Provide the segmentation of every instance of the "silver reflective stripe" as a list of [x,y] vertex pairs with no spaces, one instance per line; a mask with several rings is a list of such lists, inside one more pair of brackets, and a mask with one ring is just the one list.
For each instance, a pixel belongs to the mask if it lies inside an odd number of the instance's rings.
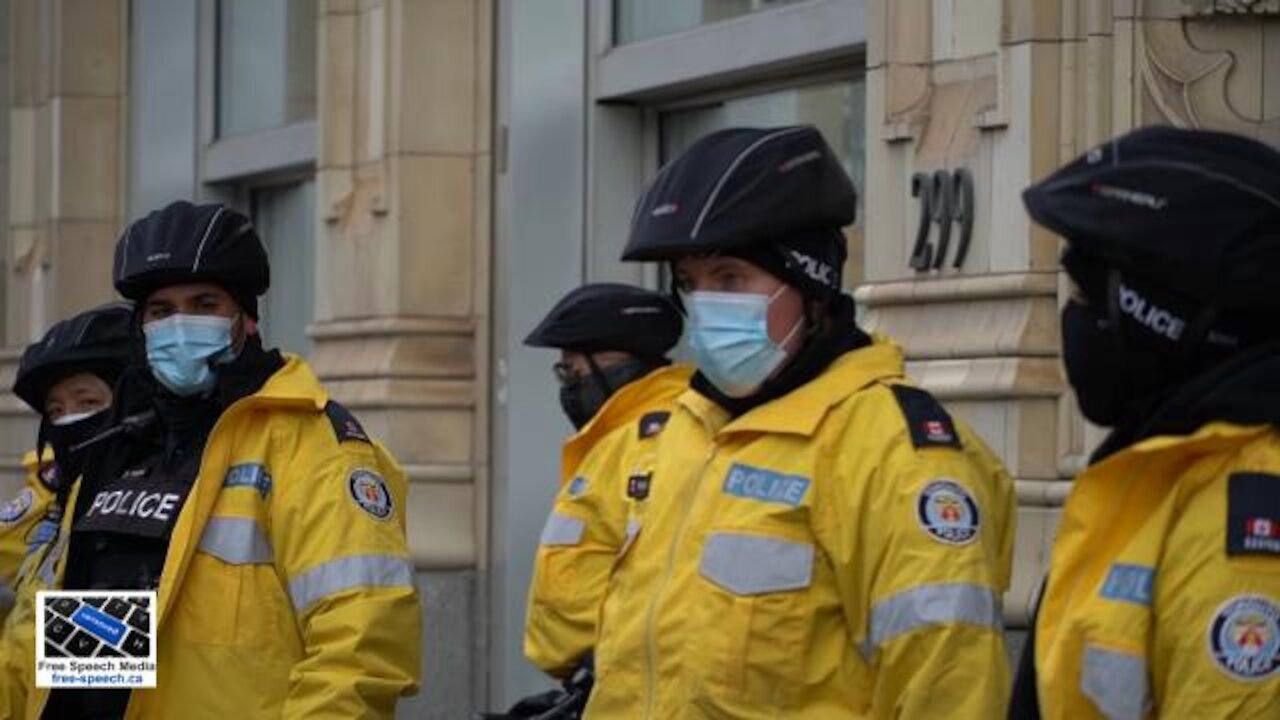
[[999,631],[1002,626],[999,602],[991,589],[980,585],[958,583],[919,586],[886,598],[871,609],[869,633],[862,649],[864,657],[869,659],[877,648],[898,637],[925,626],[951,624],[965,624],[986,627]]
[[1149,682],[1146,663],[1143,657],[1104,649],[1091,645],[1086,647],[1081,677],[1081,690],[1108,720],[1141,720],[1147,712],[1150,702]]
[[49,550],[44,559],[38,571],[40,578],[45,585],[51,587],[55,584],[57,565],[66,549],[69,538],[69,533],[64,533]]
[[289,580],[289,593],[296,611],[301,612],[319,600],[339,592],[358,587],[413,587],[413,565],[407,557],[383,555],[361,555],[341,558],[319,565],[304,573]]
[[209,519],[202,534],[198,549],[233,565],[268,563],[273,562],[273,552],[266,535],[255,520],[247,518],[229,517],[214,517]]
[[556,512],[552,512],[545,525],[540,540],[540,544],[546,546],[561,546],[576,545],[580,543],[585,531],[585,524],[583,520]]
[[0,608],[6,609],[10,609],[15,606],[16,596],[14,590],[4,583],[0,583]]
[[626,554],[634,542],[641,529],[641,524],[639,520],[635,518],[629,518],[626,526],[624,542],[618,553],[619,557]]
[[701,576],[738,595],[751,595],[805,588],[811,584],[815,548],[811,544],[788,541],[773,538],[724,532],[709,533],[703,548],[700,565]]

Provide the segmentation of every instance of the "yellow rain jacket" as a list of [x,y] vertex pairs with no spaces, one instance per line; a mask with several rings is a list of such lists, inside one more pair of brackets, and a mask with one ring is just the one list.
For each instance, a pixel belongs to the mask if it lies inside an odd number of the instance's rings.
[[46,462],[38,463],[35,451],[28,451],[22,460],[27,473],[24,486],[16,495],[0,506],[0,623],[6,617],[13,606],[21,569],[28,554],[53,537],[60,514],[54,507],[55,494],[41,479],[41,473],[57,473],[50,451],[46,451]]
[[[157,689],[133,689],[126,718],[249,717],[319,718],[391,717],[398,697],[416,691],[419,671],[420,609],[405,533],[406,480],[400,468],[381,445],[369,440],[342,407],[328,403],[328,396],[302,359],[286,355],[287,361],[256,393],[237,401],[223,412],[208,438],[199,472],[173,530],[158,591]],[[44,551],[34,581],[25,584],[5,629],[3,655],[6,670],[2,692],[8,717],[39,718],[50,691],[34,688],[33,615],[36,590],[61,587],[71,514],[66,512],[60,539]]]
[[560,490],[546,524],[535,559],[524,641],[524,653],[535,665],[555,676],[567,675],[595,644],[597,619],[614,562],[638,522],[638,510],[649,493],[656,439],[664,426],[676,396],[688,388],[693,369],[686,366],[667,366],[656,370],[616,391],[582,429],[565,443],[562,452]]
[[1041,714],[1046,720],[1104,718],[1179,718],[1244,720],[1280,717],[1280,430],[1214,421],[1190,435],[1153,437],[1108,457],[1087,469],[1077,480],[1066,505],[1037,622],[1036,669]]
[[596,652],[597,681],[587,709],[588,718],[672,720],[691,718],[996,718],[1003,715],[1010,684],[1001,626],[1000,598],[1009,581],[1015,500],[1012,480],[985,446],[925,392],[904,384],[901,351],[882,341],[840,356],[822,375],[784,396],[734,418],[694,390],[681,395],[660,440],[653,489],[640,533],[620,562],[607,594]]

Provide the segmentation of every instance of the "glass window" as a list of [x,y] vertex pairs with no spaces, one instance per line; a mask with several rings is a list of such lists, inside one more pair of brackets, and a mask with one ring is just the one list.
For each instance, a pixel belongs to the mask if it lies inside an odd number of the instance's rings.
[[699,138],[711,132],[730,127],[766,127],[809,123],[818,128],[841,161],[858,190],[857,223],[846,232],[849,238],[849,257],[844,276],[845,286],[854,286],[861,281],[865,194],[863,190],[865,174],[865,85],[861,78],[812,84],[734,98],[712,104],[660,113],[660,128],[662,163],[675,157]]
[[300,354],[308,354],[312,345],[305,331],[313,318],[313,289],[315,270],[314,213],[314,181],[308,180],[292,184],[263,187],[251,191],[251,211],[254,222],[267,250],[271,267],[271,286],[260,304],[261,327],[266,346]]
[[677,32],[770,8],[800,1],[796,0],[615,0],[614,9],[615,43],[623,44]]
[[316,113],[317,35],[316,0],[220,0],[218,7],[217,118],[218,136],[224,137],[283,126],[314,118]]

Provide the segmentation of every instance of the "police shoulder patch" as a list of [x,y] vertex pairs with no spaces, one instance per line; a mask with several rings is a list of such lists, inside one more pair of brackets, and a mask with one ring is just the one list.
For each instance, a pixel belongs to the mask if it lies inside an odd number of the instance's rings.
[[916,508],[918,521],[927,534],[937,541],[949,545],[967,545],[977,538],[981,521],[979,506],[968,490],[954,480],[939,478],[926,484],[919,494]]
[[13,523],[22,519],[31,507],[34,501],[33,491],[28,487],[24,487],[17,495],[0,506],[0,523]]
[[353,441],[371,443],[371,440],[353,414],[342,405],[331,400],[326,403],[324,411],[332,425],[338,442]]
[[348,482],[349,495],[359,508],[379,521],[384,521],[390,519],[394,512],[394,501],[384,480],[380,475],[370,470],[359,468],[351,473]]
[[1262,473],[1235,473],[1228,478],[1226,552],[1228,556],[1250,555],[1280,557],[1280,476]]
[[1280,608],[1273,599],[1260,595],[1244,595],[1233,598],[1220,607],[1210,621],[1207,640],[1207,648],[1213,661],[1219,669],[1234,679],[1254,681],[1270,678],[1280,671]]
[[640,418],[638,431],[640,439],[645,439],[653,437],[657,435],[664,429],[665,425],[669,419],[671,413],[664,411],[659,411],[646,414]]
[[575,476],[568,485],[566,490],[568,495],[572,498],[576,498],[581,496],[587,491],[589,484],[588,478],[582,476]]
[[958,449],[962,447],[960,439],[954,422],[950,415],[932,395],[921,389],[905,385],[891,385],[890,387],[904,415],[913,444],[918,449],[944,447]]

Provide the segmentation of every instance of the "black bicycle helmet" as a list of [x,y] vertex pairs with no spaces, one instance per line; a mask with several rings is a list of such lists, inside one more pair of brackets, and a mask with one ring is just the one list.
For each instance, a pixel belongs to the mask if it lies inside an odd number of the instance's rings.
[[[1023,192],[1025,206],[1033,219],[1066,239],[1073,253],[1081,253],[1096,263],[1174,291],[1222,311],[1280,310],[1280,295],[1275,289],[1280,280],[1280,152],[1258,141],[1223,132],[1179,129],[1161,126],[1137,129],[1094,149]],[[1074,277],[1073,267],[1087,265],[1077,260],[1067,264]]]
[[28,346],[20,359],[12,391],[37,413],[44,414],[46,394],[56,383],[78,372],[91,372],[112,386],[129,361],[133,337],[131,323],[132,305],[123,301],[100,306],[53,325],[40,340]]
[[672,261],[689,256],[720,254],[739,256],[755,262],[804,291],[820,294],[840,291],[842,266],[847,253],[846,240],[840,229],[855,221],[857,196],[852,182],[820,132],[810,125],[760,129],[740,128],[722,130],[703,137],[665,167],[638,201],[623,259],[630,261]]
[[257,317],[257,298],[268,290],[270,280],[267,254],[252,223],[245,215],[220,204],[196,205],[179,200],[129,225],[118,242],[115,253],[113,277],[116,290],[126,298],[140,302],[156,289],[171,285],[198,282],[210,282],[226,288],[252,317]]
[[645,289],[617,283],[587,284],[570,292],[559,301],[524,341],[525,345],[582,352],[623,351],[640,358],[661,359],[675,346],[682,332],[682,317],[672,302],[661,294]]

